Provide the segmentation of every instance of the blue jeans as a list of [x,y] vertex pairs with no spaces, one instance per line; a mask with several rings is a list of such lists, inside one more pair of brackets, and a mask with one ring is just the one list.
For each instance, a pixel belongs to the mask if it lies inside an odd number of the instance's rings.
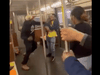
[[47,41],[46,39],[48,48],[47,50],[47,54],[51,53],[51,55],[55,57],[55,46],[56,38],[54,37],[47,37]]

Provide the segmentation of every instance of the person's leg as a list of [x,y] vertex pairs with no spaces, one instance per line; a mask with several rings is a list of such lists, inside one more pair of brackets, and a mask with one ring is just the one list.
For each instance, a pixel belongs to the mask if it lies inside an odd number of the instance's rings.
[[32,52],[34,52],[37,48],[37,42],[33,41],[32,42]]
[[52,59],[50,60],[54,61],[55,57],[55,43],[56,39],[57,38],[53,37],[51,39],[50,45],[51,43],[51,54],[52,52],[51,56],[52,54]]
[[48,36],[46,41],[47,43],[47,51],[46,54],[47,52],[47,57],[51,57],[51,53],[50,42],[50,38]]
[[29,57],[32,52],[32,42],[25,40],[24,39],[24,43],[26,47],[26,53],[22,62],[22,67],[24,70],[28,70],[30,68],[26,65],[29,59]]

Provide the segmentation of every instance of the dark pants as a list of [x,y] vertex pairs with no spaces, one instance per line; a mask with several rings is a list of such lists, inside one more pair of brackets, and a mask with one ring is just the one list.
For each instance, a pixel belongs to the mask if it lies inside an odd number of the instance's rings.
[[[48,48],[47,45],[47,41],[45,39],[45,44],[46,50]],[[43,41],[44,40],[40,39],[40,43],[43,47]]]
[[25,64],[27,64],[30,54],[37,48],[37,43],[34,41],[32,41],[24,40],[24,42],[26,49],[26,53],[22,62],[23,66]]

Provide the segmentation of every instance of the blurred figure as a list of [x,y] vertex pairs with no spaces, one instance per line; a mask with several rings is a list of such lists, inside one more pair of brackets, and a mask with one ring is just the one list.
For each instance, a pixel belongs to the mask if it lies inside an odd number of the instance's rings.
[[51,61],[54,61],[55,59],[55,46],[57,34],[57,30],[59,27],[58,22],[54,15],[51,14],[48,20],[47,21],[49,22],[45,23],[45,28],[47,32],[46,40],[47,42],[47,49],[48,47],[47,52],[47,57],[51,57]]
[[[87,34],[90,35],[91,35],[91,28],[89,24],[87,23],[88,21],[88,15],[87,17],[86,13],[82,7],[78,6],[77,6],[72,10],[71,15],[71,20],[74,25],[75,25],[75,29],[82,32]],[[84,47],[80,45],[80,42],[76,41],[74,41],[70,43],[70,49],[73,50],[74,54],[75,52],[76,59],[77,57],[79,61],[89,70],[91,67],[91,54],[92,54],[91,50]]]
[[22,62],[22,69],[27,70],[29,70],[29,66],[28,68],[27,63],[29,59],[29,55],[37,48],[37,44],[35,40],[35,38],[34,29],[32,32],[31,28],[33,24],[35,30],[35,25],[40,25],[40,22],[37,22],[33,20],[34,18],[34,16],[28,15],[25,17],[25,21],[23,25],[21,33],[21,37],[24,41],[24,42],[26,49],[26,53],[24,54],[24,58]]
[[91,75],[91,72],[87,70],[86,69],[75,57],[74,53],[71,49],[69,52],[63,52],[62,57],[62,61],[63,59],[65,69],[69,75]]

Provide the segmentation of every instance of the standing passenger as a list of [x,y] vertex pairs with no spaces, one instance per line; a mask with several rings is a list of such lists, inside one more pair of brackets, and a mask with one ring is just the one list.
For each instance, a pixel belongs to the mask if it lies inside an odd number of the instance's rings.
[[34,39],[35,39],[35,36],[34,31],[31,31],[31,26],[34,25],[34,29],[35,29],[35,25],[40,25],[40,22],[37,22],[33,20],[34,18],[34,16],[29,15],[25,17],[25,21],[23,25],[23,27],[21,33],[21,37],[24,41],[24,42],[26,49],[26,53],[22,62],[22,69],[27,70],[29,70],[29,66],[28,68],[27,64],[29,58],[29,55],[37,48],[37,44]]
[[54,61],[55,59],[55,46],[57,34],[57,30],[59,26],[58,23],[58,22],[54,15],[50,15],[50,21],[45,24],[45,28],[47,31],[48,32],[46,42],[47,40],[47,47],[48,45],[47,53],[47,57],[51,57],[51,61]]
[[[31,33],[32,19],[31,21],[32,17],[33,16],[29,15],[25,17],[25,21],[23,25],[21,33],[21,37],[24,41],[24,42],[26,49],[26,53],[22,62],[22,69],[27,70],[29,70],[29,66],[28,68],[27,63],[28,62],[29,56],[37,47],[37,46],[34,40],[33,39],[33,35],[29,33]],[[34,50],[32,46],[32,45],[34,45]]]
[[[71,15],[71,19],[74,25],[75,25],[75,29],[82,32],[87,34],[90,35],[91,35],[91,28],[89,24],[87,23],[88,21],[88,17],[87,19],[88,15],[87,17],[86,13],[82,7],[78,6],[77,6],[72,10]],[[74,41],[75,42],[71,42],[70,47],[71,45],[71,48],[75,54],[76,58],[80,58],[78,59],[87,69],[91,68],[91,54],[92,54],[90,49],[88,49],[80,45],[80,42]]]

